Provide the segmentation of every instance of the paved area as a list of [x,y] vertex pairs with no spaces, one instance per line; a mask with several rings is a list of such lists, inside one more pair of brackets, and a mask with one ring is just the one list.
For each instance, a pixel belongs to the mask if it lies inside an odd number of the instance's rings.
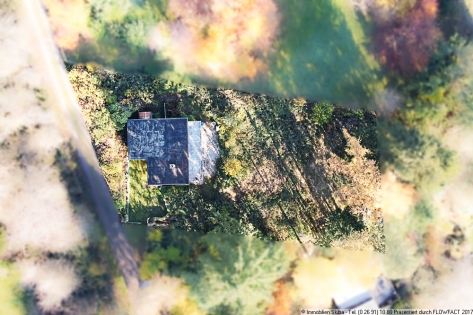
[[203,124],[201,131],[202,144],[201,142],[202,150],[202,174],[204,179],[212,177],[216,174],[216,163],[220,156],[220,151],[218,142],[218,138],[217,127],[211,124]]
[[189,182],[192,184],[199,185],[203,184],[202,167],[202,159],[201,136],[202,122],[198,121],[188,121],[188,145],[189,167]]

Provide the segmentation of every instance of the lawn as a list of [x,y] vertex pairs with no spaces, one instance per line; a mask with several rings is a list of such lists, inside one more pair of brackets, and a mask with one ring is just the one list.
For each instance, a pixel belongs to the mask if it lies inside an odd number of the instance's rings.
[[145,160],[131,160],[129,163],[129,184],[130,190],[129,199],[129,222],[137,222],[146,223],[147,218],[156,216],[160,217],[165,215],[166,211],[161,192],[158,188],[150,188],[147,184],[147,168]]

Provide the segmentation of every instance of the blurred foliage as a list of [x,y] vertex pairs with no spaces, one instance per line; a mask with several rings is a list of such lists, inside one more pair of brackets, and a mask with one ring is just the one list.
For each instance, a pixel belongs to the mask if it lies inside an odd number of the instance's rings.
[[455,36],[440,43],[438,51],[433,56],[429,65],[423,72],[412,78],[404,79],[398,78],[401,82],[399,89],[405,100],[405,105],[396,112],[390,119],[384,118],[379,120],[380,149],[383,157],[381,167],[394,169],[401,179],[415,184],[418,191],[433,192],[440,187],[455,175],[458,169],[458,158],[453,151],[448,150],[442,142],[442,138],[446,131],[458,125],[470,127],[472,119],[472,109],[470,104],[473,79],[471,75],[472,63],[471,57],[472,45],[467,43],[461,37]]
[[438,268],[442,264],[438,261],[445,251],[438,234],[434,227],[439,225],[438,209],[430,202],[435,194],[457,174],[461,157],[447,147],[443,136],[452,128],[471,128],[472,109],[470,105],[473,78],[471,74],[472,65],[471,58],[472,45],[467,43],[462,37],[455,35],[439,42],[436,52],[430,56],[429,64],[420,72],[410,77],[393,76],[393,84],[397,85],[397,91],[402,95],[403,103],[390,117],[381,117],[378,121],[381,158],[381,170],[394,170],[400,180],[413,184],[422,199],[407,214],[404,218],[394,220],[385,226],[386,250],[390,252],[390,257],[385,260],[385,265],[390,275],[400,278],[410,276],[424,262],[432,268]]
[[375,51],[381,63],[385,65],[388,69],[398,71],[406,76],[422,71],[429,61],[430,55],[435,51],[438,41],[442,35],[437,25],[436,19],[437,15],[437,0],[417,0],[415,1],[386,1],[380,6],[375,6],[376,10],[370,10],[377,24],[372,40]]
[[408,129],[399,122],[391,123],[382,120],[380,123],[381,130],[380,137],[380,148],[382,156],[383,167],[394,169],[400,178],[405,181],[415,184],[416,188],[421,190],[425,189],[429,191],[438,187],[445,182],[455,174],[456,168],[453,152],[446,149],[437,138],[430,135],[422,134],[415,128]]
[[[260,314],[272,300],[272,293],[274,289],[274,282],[289,271],[289,262],[283,246],[279,243],[267,243],[253,238],[220,234],[209,234],[204,236],[192,233],[186,233],[176,230],[150,230],[148,238],[148,250],[140,269],[144,276],[159,271],[173,276],[184,277],[190,288],[190,298],[195,301],[200,310],[208,314]],[[182,307],[174,309],[175,315],[182,311]],[[192,304],[188,307],[195,308]]]
[[[249,237],[243,238],[226,235],[209,235],[204,237],[209,249],[198,257],[197,275],[191,274],[185,275],[186,280],[192,284],[191,295],[198,303],[201,308],[215,314],[232,314],[236,313],[243,314],[256,314],[262,312],[272,299],[271,293],[274,287],[274,282],[288,271],[289,265],[283,246],[277,243],[265,243]],[[220,294],[212,294],[217,291]]]
[[187,314],[196,315],[204,315],[205,313],[199,309],[197,303],[191,299],[187,298],[182,301],[172,308],[171,313],[173,315],[189,315]]
[[[469,89],[463,90],[466,84],[471,83],[471,77],[468,72],[471,67],[471,58],[468,57],[471,50],[471,45],[467,45],[463,38],[455,36],[447,40],[439,43],[439,47],[437,53],[432,56],[429,66],[425,68],[423,72],[413,78],[400,80],[399,89],[406,99],[404,108],[395,116],[408,128],[415,128],[427,133],[431,129],[437,129],[440,134],[454,124],[455,118],[466,112],[464,106],[468,106],[468,102],[460,98],[470,94]],[[458,91],[459,85],[462,85],[462,91]]]
[[423,238],[427,230],[429,225],[435,225],[438,219],[437,210],[426,198],[417,203],[413,208],[405,217],[391,221],[385,226],[386,250],[391,254],[384,259],[384,264],[391,278],[403,278],[408,277],[413,274],[416,269],[421,265],[425,258],[426,252],[425,244]]
[[[5,314],[11,314],[13,315],[26,313],[25,300],[25,292],[19,283],[20,279],[20,274],[19,272],[12,263],[2,259],[0,262],[0,302],[0,313]],[[4,237],[5,233],[2,227],[0,227],[0,253],[3,257],[4,243]]]
[[[229,8],[220,1],[192,1],[188,3],[180,0],[92,0],[85,3],[77,1],[72,5],[67,5],[58,0],[48,0],[46,4],[54,27],[54,34],[70,62],[90,62],[124,72],[150,74],[178,82],[224,87],[267,94],[278,97],[301,97],[313,100],[329,100],[346,105],[353,104],[367,108],[369,99],[383,88],[380,66],[366,44],[372,26],[357,16],[344,0],[300,1],[290,4],[281,0],[247,1],[235,1]],[[66,27],[71,19],[61,12],[70,8],[79,13],[73,28]]]
[[264,314],[271,315],[281,315],[290,314],[292,309],[293,304],[295,303],[295,299],[293,295],[294,285],[291,283],[280,280],[276,282],[276,288],[273,292],[274,299],[273,303],[269,305]]

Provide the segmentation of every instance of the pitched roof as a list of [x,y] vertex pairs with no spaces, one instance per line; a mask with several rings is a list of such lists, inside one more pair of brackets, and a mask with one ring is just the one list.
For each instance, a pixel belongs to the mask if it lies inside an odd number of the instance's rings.
[[174,118],[172,119],[137,119],[129,120],[127,124],[127,135],[129,159],[134,160],[141,160],[146,159],[148,168],[148,185],[170,185],[189,184],[188,139],[188,123],[187,118]]

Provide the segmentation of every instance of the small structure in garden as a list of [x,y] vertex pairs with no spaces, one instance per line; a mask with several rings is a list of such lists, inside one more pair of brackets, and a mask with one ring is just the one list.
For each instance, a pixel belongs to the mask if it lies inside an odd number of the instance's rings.
[[206,137],[206,125],[200,121],[190,121],[186,118],[153,119],[151,113],[147,112],[139,112],[140,119],[130,119],[127,123],[127,130],[128,152],[130,160],[146,160],[147,164],[148,180],[148,186],[203,184],[206,173],[205,167],[208,163],[205,161],[208,150],[205,146],[209,142],[201,139]]
[[362,292],[348,299],[344,297],[338,297],[333,299],[333,303],[336,308],[341,309],[378,309],[388,307],[394,303],[398,298],[397,293],[393,284],[388,278],[380,277],[377,282],[375,287],[373,289]]

